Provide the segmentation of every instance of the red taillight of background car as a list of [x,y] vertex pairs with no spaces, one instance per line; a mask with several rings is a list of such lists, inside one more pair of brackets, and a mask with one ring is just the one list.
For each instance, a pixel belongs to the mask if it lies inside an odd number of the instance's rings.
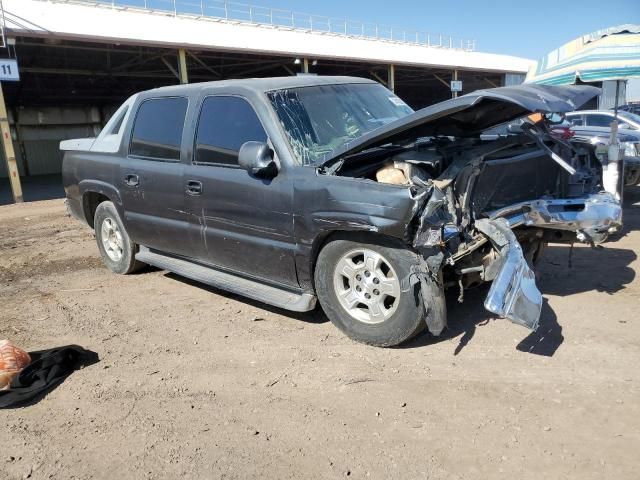
[[551,130],[551,133],[556,136],[559,137],[564,140],[567,140],[575,136],[575,132],[573,131],[568,127],[556,127]]

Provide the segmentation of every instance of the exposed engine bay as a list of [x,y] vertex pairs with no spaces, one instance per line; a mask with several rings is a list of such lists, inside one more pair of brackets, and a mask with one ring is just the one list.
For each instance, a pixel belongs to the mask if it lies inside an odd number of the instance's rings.
[[[547,243],[564,243],[583,242],[594,246],[601,243],[621,226],[620,194],[615,181],[613,188],[605,189],[608,160],[606,151],[597,150],[590,144],[564,137],[551,129],[544,116],[537,114],[523,124],[523,133],[487,140],[477,137],[427,137],[411,143],[386,145],[354,154],[346,161],[334,165],[330,173],[409,188],[416,203],[414,219],[407,229],[407,240],[425,259],[417,275],[425,275],[447,287],[459,287],[461,302],[466,289],[487,281],[494,281],[484,306],[492,312],[532,329],[537,328],[542,302],[532,269]],[[437,335],[445,325],[429,325],[431,332]]]

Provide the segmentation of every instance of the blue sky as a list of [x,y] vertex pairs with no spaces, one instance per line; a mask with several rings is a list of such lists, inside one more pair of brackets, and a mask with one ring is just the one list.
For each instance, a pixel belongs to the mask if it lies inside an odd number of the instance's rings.
[[[640,23],[640,0],[452,0],[408,0],[385,1],[379,0],[326,0],[320,1],[264,0],[252,2],[257,5],[335,17],[345,17],[349,19],[382,24],[389,26],[451,35],[467,39],[475,39],[479,51],[509,54],[537,59],[564,43],[586,33],[610,26],[627,23]],[[250,3],[246,0],[238,0],[244,3]]]

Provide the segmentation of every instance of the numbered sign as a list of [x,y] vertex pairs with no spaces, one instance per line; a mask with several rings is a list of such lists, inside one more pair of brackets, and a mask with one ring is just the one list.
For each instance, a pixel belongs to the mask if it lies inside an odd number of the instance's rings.
[[20,80],[18,67],[17,60],[13,59],[0,59],[0,81],[18,81]]

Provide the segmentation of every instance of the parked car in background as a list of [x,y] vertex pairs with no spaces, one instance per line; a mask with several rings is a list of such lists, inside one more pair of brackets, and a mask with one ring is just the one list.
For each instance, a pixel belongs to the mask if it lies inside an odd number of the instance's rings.
[[[624,186],[630,186],[637,185],[640,181],[640,131],[625,129],[617,131],[617,141],[624,149]],[[573,134],[571,141],[588,143],[594,146],[604,146],[609,144],[612,130],[608,127],[587,127],[571,125],[565,122]]]
[[[568,120],[570,113],[563,117],[554,115],[550,122],[551,129],[558,135],[563,136],[577,147],[588,148],[596,155],[596,147],[609,145],[611,134],[611,127],[591,127],[577,125]],[[624,149],[624,186],[630,186],[637,185],[640,181],[640,132],[628,128],[617,131],[617,141]],[[489,140],[511,135],[519,135],[523,133],[523,124],[527,121],[526,117],[486,130],[482,135],[482,139]],[[571,131],[570,135],[566,135],[566,131]]]
[[64,141],[63,181],[70,213],[93,227],[104,264],[115,273],[131,273],[145,263],[286,309],[308,312],[319,302],[332,323],[352,338],[368,344],[387,346],[401,344],[425,328],[438,336],[447,325],[444,288],[457,288],[462,302],[465,289],[484,282],[493,282],[484,304],[489,311],[531,329],[537,329],[543,300],[531,268],[548,242],[599,244],[621,227],[622,213],[615,186],[607,192],[602,158],[553,136],[545,120],[526,126],[519,135],[483,141],[482,131],[534,112],[567,112],[597,96],[599,89],[586,86],[561,87],[529,85],[477,91],[415,112],[384,86],[363,78],[302,76],[280,78],[235,80],[165,87],[136,94],[124,103],[97,138]]
[[632,102],[634,103],[629,103],[619,107],[619,110],[629,112],[638,115],[640,115],[640,102]]
[[[569,112],[565,115],[567,120],[572,126],[583,127],[610,127],[611,123],[615,117],[615,112],[612,110],[584,110],[580,111]],[[640,131],[640,115],[633,112],[618,110],[619,129],[627,129]]]

